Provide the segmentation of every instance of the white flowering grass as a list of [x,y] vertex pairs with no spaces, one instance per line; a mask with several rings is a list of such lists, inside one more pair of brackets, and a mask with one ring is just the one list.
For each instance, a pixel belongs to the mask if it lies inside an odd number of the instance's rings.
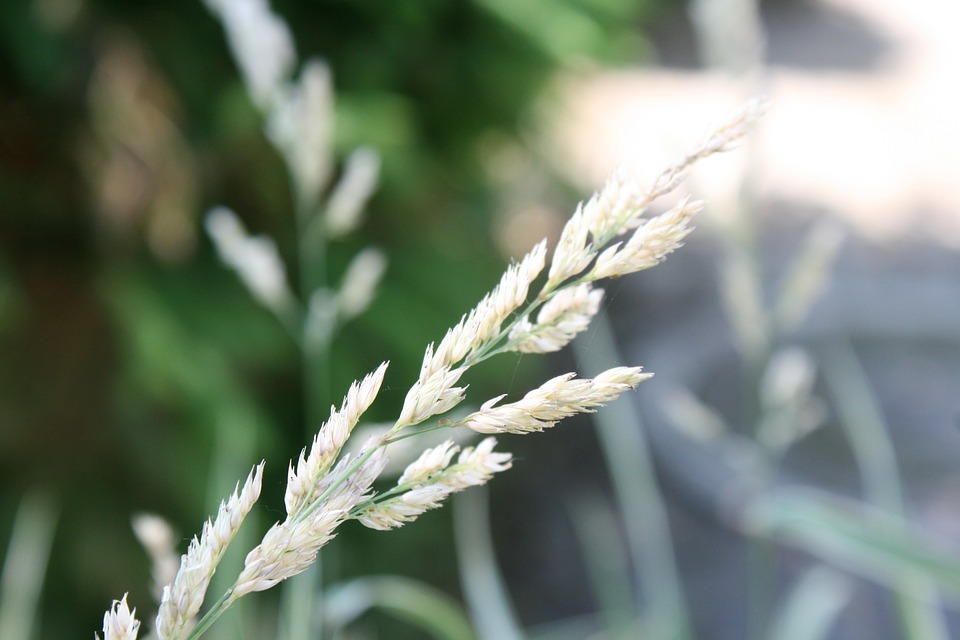
[[130,610],[127,603],[127,593],[120,600],[114,601],[110,609],[104,614],[103,623],[103,640],[136,640],[141,623],[136,618],[136,609]]
[[[679,246],[692,229],[691,220],[702,204],[686,200],[664,214],[646,218],[648,204],[678,187],[687,168],[699,159],[729,148],[759,114],[759,104],[751,103],[689,155],[660,175],[646,191],[617,172],[567,223],[547,268],[547,242],[539,242],[523,259],[508,268],[498,284],[437,343],[426,348],[419,376],[409,390],[397,419],[386,433],[369,437],[356,454],[342,454],[344,446],[377,396],[388,368],[386,362],[350,388],[339,408],[334,408],[308,448],[290,465],[285,496],[286,518],[274,524],[246,557],[243,568],[232,585],[199,617],[208,586],[219,561],[260,492],[263,464],[256,466],[243,486],[221,505],[217,515],[190,544],[174,580],[165,588],[155,627],[160,640],[196,640],[236,601],[249,593],[266,590],[312,566],[320,549],[336,535],[340,525],[351,518],[372,529],[394,529],[441,505],[449,494],[484,483],[511,466],[511,454],[495,451],[496,441],[491,437],[461,451],[450,441],[426,450],[406,469],[394,487],[379,493],[373,486],[386,465],[389,444],[440,429],[467,429],[484,434],[525,434],[542,431],[575,414],[591,412],[651,377],[639,367],[616,367],[587,380],[570,373],[555,377],[515,401],[503,403],[504,395],[484,401],[479,409],[460,419],[439,418],[465,400],[468,387],[460,382],[471,366],[503,352],[543,353],[559,350],[586,328],[598,310],[603,293],[593,283],[604,278],[619,277],[656,265]],[[123,598],[104,617],[104,638],[136,638],[139,625]]]

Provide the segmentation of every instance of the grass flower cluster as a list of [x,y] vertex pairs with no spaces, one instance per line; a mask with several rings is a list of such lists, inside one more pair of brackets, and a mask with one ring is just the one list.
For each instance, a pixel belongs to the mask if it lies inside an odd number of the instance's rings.
[[[290,464],[285,495],[286,519],[274,524],[246,557],[243,569],[232,585],[199,617],[210,581],[226,549],[261,492],[263,462],[255,466],[244,483],[225,502],[190,545],[171,584],[165,587],[154,629],[161,640],[196,640],[238,599],[253,592],[266,590],[306,570],[343,522],[353,519],[372,529],[394,529],[441,505],[447,495],[483,483],[511,466],[511,454],[494,450],[497,442],[491,437],[461,451],[451,440],[426,450],[406,468],[393,488],[379,492],[373,486],[385,467],[390,443],[434,430],[464,428],[483,434],[530,433],[547,429],[566,417],[593,411],[652,376],[638,367],[616,367],[587,380],[570,373],[552,378],[517,401],[500,404],[504,396],[494,397],[463,418],[439,418],[463,402],[468,388],[459,381],[471,366],[503,352],[545,353],[561,349],[587,327],[599,308],[603,293],[594,283],[605,278],[618,277],[654,266],[680,246],[701,203],[685,200],[666,213],[646,218],[649,203],[678,186],[687,167],[701,158],[731,148],[761,111],[758,103],[750,103],[678,164],[669,168],[645,191],[619,172],[569,219],[547,268],[547,242],[540,242],[521,260],[508,268],[498,284],[437,343],[426,348],[419,376],[406,395],[398,420],[385,433],[369,437],[354,454],[342,454],[343,448],[377,396],[387,370],[386,362],[350,388],[339,408],[335,408],[298,460]],[[123,597],[104,616],[104,640],[136,639],[139,625]],[[535,295],[530,294],[539,278],[543,283]]]

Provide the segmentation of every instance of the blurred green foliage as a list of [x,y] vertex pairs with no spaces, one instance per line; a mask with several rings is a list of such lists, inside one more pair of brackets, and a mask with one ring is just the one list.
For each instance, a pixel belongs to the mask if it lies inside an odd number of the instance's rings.
[[[200,232],[200,215],[219,202],[234,208],[254,232],[272,235],[292,266],[295,240],[285,168],[263,135],[259,115],[247,99],[220,28],[199,0],[8,0],[0,4],[0,539],[6,541],[19,499],[29,487],[41,484],[59,501],[61,511],[41,608],[41,639],[66,637],[96,629],[108,601],[130,588],[132,602],[149,603],[147,560],[130,533],[129,517],[139,509],[163,513],[189,537],[211,509],[207,488],[213,454],[252,437],[269,462],[264,499],[267,510],[277,511],[285,461],[305,443],[298,353],[274,320],[218,262]],[[483,145],[493,137],[518,145],[531,134],[530,107],[560,67],[594,61],[633,63],[646,52],[637,27],[656,3],[614,0],[463,1],[286,0],[273,5],[293,28],[301,59],[318,54],[331,64],[337,93],[336,144],[339,153],[368,143],[383,155],[382,181],[364,229],[330,251],[328,269],[335,280],[356,250],[372,243],[385,248],[391,261],[387,278],[371,310],[346,327],[333,352],[331,389],[340,390],[387,357],[393,364],[379,412],[396,411],[427,342],[437,338],[497,280],[505,259],[493,247],[489,221],[498,201],[485,173]],[[344,551],[347,573],[416,570],[414,559],[431,550],[429,525],[391,535],[390,545],[408,545],[411,553]],[[357,545],[370,544],[375,533],[362,532]],[[513,376],[516,361],[503,364]]]

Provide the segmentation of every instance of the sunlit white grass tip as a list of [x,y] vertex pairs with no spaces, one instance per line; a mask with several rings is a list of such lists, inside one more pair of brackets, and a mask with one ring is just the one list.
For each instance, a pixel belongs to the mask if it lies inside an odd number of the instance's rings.
[[[140,624],[136,617],[136,609],[130,610],[127,604],[127,593],[119,600],[115,600],[109,610],[104,614],[103,623],[103,640],[136,640]],[[100,637],[95,634],[95,639]]]
[[618,367],[604,372],[592,379],[576,379],[572,373],[555,377],[527,394],[519,401],[497,406],[503,396],[493,398],[482,405],[479,411],[472,413],[457,423],[478,432],[491,434],[506,433],[527,434],[551,427],[564,418],[580,413],[591,412],[593,408],[607,403],[653,375],[648,373],[643,373],[641,367]]

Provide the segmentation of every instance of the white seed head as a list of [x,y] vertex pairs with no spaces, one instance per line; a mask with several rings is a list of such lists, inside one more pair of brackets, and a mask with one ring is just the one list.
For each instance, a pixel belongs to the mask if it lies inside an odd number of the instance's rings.
[[161,517],[153,514],[137,514],[132,521],[132,525],[135,535],[150,557],[152,566],[152,593],[159,603],[162,596],[163,586],[173,582],[176,576],[180,563],[180,557],[176,550],[177,537],[169,523]]
[[119,600],[115,600],[109,610],[104,614],[103,623],[103,640],[136,640],[140,624],[136,617],[136,609],[130,610],[127,604],[127,593]]
[[[482,299],[478,305],[462,318],[458,324],[449,330],[435,350],[433,344],[427,348],[423,361],[419,383],[421,387],[425,386],[427,378],[442,379],[451,368],[488,341],[497,337],[503,322],[527,300],[530,285],[541,272],[545,264],[546,240],[540,242],[519,262],[508,268],[495,288]],[[413,388],[407,399],[412,399],[422,391],[413,394]]]
[[456,466],[456,473],[451,474],[444,482],[458,491],[470,486],[477,486],[485,483],[495,474],[511,468],[512,454],[505,452],[494,452],[493,449],[496,444],[496,438],[488,437],[483,440],[475,447],[467,447],[462,450],[458,458]]
[[542,240],[518,263],[509,267],[497,287],[493,290],[493,308],[500,322],[524,303],[528,297],[529,286],[542,270],[545,264],[546,248],[546,241]]
[[355,150],[347,157],[341,178],[333,188],[326,206],[324,221],[328,236],[334,238],[343,236],[357,228],[362,220],[362,213],[377,184],[380,168],[380,155],[370,147],[362,147]]
[[416,460],[406,467],[397,484],[402,485],[424,482],[447,467],[453,457],[459,449],[450,439],[437,446],[426,450]]
[[285,21],[271,11],[267,0],[206,0],[207,7],[222,21],[230,48],[243,76],[247,90],[255,104],[263,110],[267,109],[275,98],[285,80],[290,76],[296,61],[296,56],[293,38]]
[[724,122],[712,130],[692,152],[665,170],[654,180],[645,197],[646,203],[674,190],[684,179],[689,168],[699,161],[717,153],[729,151],[742,139],[764,112],[767,104],[764,98],[754,98],[743,105]]
[[469,315],[463,317],[459,323],[448,331],[434,352],[431,344],[429,364],[426,357],[423,364],[431,371],[435,371],[445,366],[450,366],[461,361],[477,344],[478,329],[479,323],[477,319],[479,313],[478,309],[485,308],[485,300],[478,307],[471,311]]
[[[509,267],[495,288],[439,342],[426,348],[418,380],[408,392],[399,418],[388,434],[453,409],[464,398],[465,388],[456,386],[466,369],[478,360],[505,349],[540,353],[559,349],[586,328],[598,309],[604,292],[591,288],[591,281],[652,267],[680,245],[700,204],[685,201],[665,214],[640,222],[648,203],[679,185],[688,167],[701,158],[731,148],[760,112],[755,105],[719,128],[697,150],[665,170],[644,193],[618,172],[567,222],[552,258],[546,283],[534,303],[541,304],[535,322],[525,315],[530,286],[545,267],[546,243],[541,241],[520,262]],[[339,455],[360,417],[377,395],[387,363],[353,386],[338,411],[335,407],[310,446],[289,469],[285,501],[288,517],[274,525],[246,558],[242,571],[223,604],[224,608],[246,593],[267,589],[309,567],[344,519],[354,518],[377,530],[394,528],[441,504],[449,494],[483,483],[512,465],[510,453],[493,452],[493,437],[462,450],[454,463],[458,447],[449,441],[423,452],[403,473],[396,487],[377,499],[370,488],[387,463],[384,447],[390,435],[372,436],[355,457]],[[500,404],[504,396],[495,397],[455,424],[483,433],[529,433],[542,430],[571,415],[593,411],[650,377],[638,367],[616,367],[587,380],[568,374],[554,377],[515,402]],[[217,563],[260,489],[262,466],[257,467],[239,495],[236,491],[188,548],[174,582],[165,588],[157,623],[160,640],[179,635],[195,617]],[[276,114],[270,118],[300,187],[316,185],[327,157],[303,159],[318,149],[325,130],[314,128],[300,148],[292,136],[319,109],[330,109],[327,69],[317,62],[306,70],[299,86],[283,86],[289,70],[272,73],[274,88],[260,91]],[[232,212],[219,208],[208,217],[207,226],[224,260],[234,268],[258,297],[274,305],[290,301],[282,264],[272,241],[249,237]],[[370,192],[377,169],[372,158],[357,154],[349,163],[331,203],[331,229],[350,229]],[[348,269],[339,303],[341,314],[353,313],[366,305],[383,268]],[[135,638],[138,625],[123,599],[103,619],[107,638]],[[226,13],[228,5],[265,8],[264,0],[207,0],[215,12]],[[514,320],[507,347],[503,344],[503,324]],[[607,247],[609,242],[631,229],[633,235]]]
[[529,393],[517,402],[496,406],[502,397],[492,399],[483,405],[480,410],[467,416],[459,423],[473,430],[482,433],[512,433],[523,434],[540,431],[553,426],[560,420],[578,413],[590,412],[595,407],[611,401],[627,390],[632,388],[653,375],[641,373],[640,367],[618,367],[602,373],[593,379],[576,379],[572,373],[555,377]]
[[590,382],[590,393],[584,402],[596,405],[604,404],[615,399],[623,392],[636,387],[640,383],[651,378],[654,374],[642,372],[642,367],[628,367],[623,366],[611,368],[597,375]]
[[199,539],[195,536],[181,560],[180,567],[172,583],[164,587],[156,620],[156,631],[160,640],[175,639],[190,626],[201,607],[211,580],[229,544],[238,531],[243,520],[259,497],[262,481],[263,461],[250,472],[242,490],[238,486],[228,500],[221,503],[215,520],[205,522]]
[[411,465],[398,482],[397,487],[402,493],[362,510],[353,516],[363,525],[373,529],[384,530],[393,529],[413,520],[426,511],[440,506],[447,496],[471,486],[483,485],[496,473],[511,468],[511,453],[493,452],[496,440],[488,437],[475,448],[469,447],[463,450],[455,464],[449,464],[457,449],[450,440],[440,446],[425,452],[421,459]]
[[288,478],[285,496],[285,504],[288,515],[292,515],[311,502],[320,493],[318,488],[320,481],[333,464],[362,415],[374,401],[380,389],[388,365],[385,361],[376,370],[364,377],[362,382],[353,382],[338,411],[332,406],[330,417],[314,437],[309,453],[304,448],[295,467],[292,462],[288,471]]
[[538,313],[536,324],[532,324],[527,320],[522,320],[516,324],[510,335],[510,340],[517,340],[510,350],[528,353],[546,353],[560,350],[565,346],[578,334],[587,329],[592,319],[598,311],[604,294],[602,289],[594,289],[588,282],[559,291],[543,305]]
[[267,590],[286,579],[304,571],[315,561],[318,550],[334,537],[334,530],[344,518],[344,510],[325,509],[300,522],[285,521],[281,523],[275,523],[265,535],[260,544],[246,556],[244,568],[239,577],[231,597],[235,599],[252,592]]
[[357,514],[356,519],[366,527],[378,530],[386,530],[393,529],[413,520],[426,511],[440,506],[449,493],[446,488],[438,485],[430,485],[413,489],[379,504],[370,507]]
[[[548,292],[582,273],[596,257],[598,262],[589,276],[591,280],[607,277],[615,277],[652,266],[677,247],[690,228],[657,229],[658,224],[642,223],[643,232],[626,243],[607,247],[598,258],[597,254],[612,239],[641,224],[641,217],[649,203],[677,188],[692,165],[704,158],[730,149],[743,137],[763,111],[763,100],[750,101],[727,121],[718,127],[693,151],[661,173],[647,190],[642,190],[620,171],[614,172],[600,191],[585,204],[581,204],[565,226],[554,254],[544,291]],[[694,214],[698,205],[688,205],[684,213],[688,217]]]
[[520,262],[509,267],[498,284],[476,309],[476,333],[473,337],[471,348],[475,348],[497,335],[503,322],[522,305],[526,302],[529,292],[529,287],[543,269],[546,255],[546,240],[538,243]]
[[692,155],[696,155],[698,159],[712,154],[726,152],[734,149],[740,140],[744,138],[766,110],[768,103],[765,97],[755,97],[742,104],[723,122],[710,133]]
[[553,255],[547,281],[545,287],[552,288],[577,275],[587,268],[595,255],[593,247],[588,245],[588,236],[592,221],[585,210],[584,206],[580,204],[574,214],[564,227]]
[[624,232],[644,211],[647,201],[636,183],[626,177],[624,170],[619,169],[610,176],[602,189],[593,196],[584,207],[584,215],[589,227],[594,246],[599,247],[604,245],[612,238]]
[[430,373],[427,367],[428,360],[431,360],[432,348],[428,348],[420,378],[407,393],[400,416],[397,421],[397,428],[421,423],[432,416],[442,414],[451,409],[463,400],[465,388],[455,386],[466,369],[462,367],[451,369],[449,365]]
[[702,202],[685,200],[670,211],[650,219],[641,225],[627,242],[614,244],[600,254],[589,276],[591,280],[621,276],[652,267],[664,260],[667,255],[681,246],[683,240],[692,230],[690,220],[702,207]]
[[328,66],[318,59],[310,59],[305,64],[298,83],[286,85],[273,96],[266,129],[267,135],[286,161],[301,201],[311,206],[315,204],[329,177],[332,161],[333,112],[333,93],[331,75]]
[[234,212],[226,207],[218,206],[210,210],[205,221],[205,227],[216,248],[221,261],[234,270],[251,293],[260,303],[271,309],[281,308],[292,296],[287,285],[285,267],[275,244],[270,238],[263,236],[250,236]]
[[367,247],[354,256],[347,268],[337,295],[337,311],[341,318],[348,319],[358,316],[368,308],[374,297],[377,288],[386,270],[387,264],[386,254],[376,247]]
[[[285,580],[306,570],[315,560],[320,549],[334,537],[336,528],[359,502],[366,498],[372,484],[388,461],[383,448],[378,448],[361,466],[343,479],[353,459],[346,455],[329,474],[320,480],[317,497],[330,490],[329,495],[320,502],[309,505],[280,523],[276,523],[265,535],[260,544],[246,556],[244,568],[232,590],[230,602],[250,592],[266,590]],[[381,441],[379,437],[373,436],[357,456],[361,457],[372,447],[378,447]]]

